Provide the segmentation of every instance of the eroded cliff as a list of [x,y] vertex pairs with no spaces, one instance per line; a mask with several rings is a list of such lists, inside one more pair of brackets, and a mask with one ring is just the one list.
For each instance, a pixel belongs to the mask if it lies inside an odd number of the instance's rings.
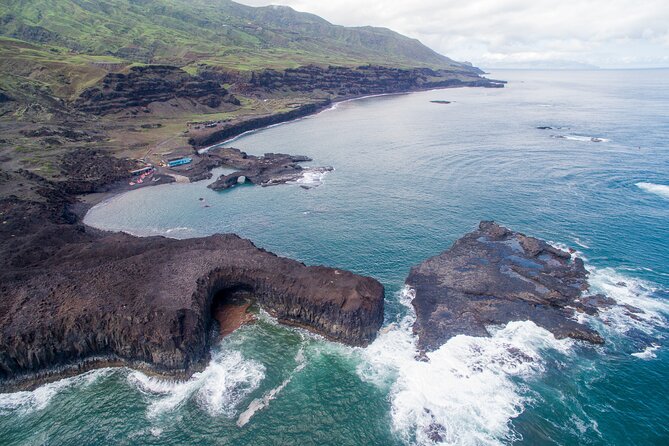
[[376,280],[340,270],[318,266],[309,267],[299,262],[274,255],[233,234],[183,240],[156,237],[140,238],[121,233],[104,233],[80,225],[64,204],[67,194],[58,192],[52,184],[44,183],[45,202],[3,199],[0,204],[3,221],[0,230],[0,388],[14,388],[108,364],[127,365],[174,376],[184,376],[202,367],[208,358],[212,328],[212,302],[240,289],[247,291],[258,304],[281,322],[302,327],[331,339],[353,345],[365,345],[372,341],[383,320],[383,286]]

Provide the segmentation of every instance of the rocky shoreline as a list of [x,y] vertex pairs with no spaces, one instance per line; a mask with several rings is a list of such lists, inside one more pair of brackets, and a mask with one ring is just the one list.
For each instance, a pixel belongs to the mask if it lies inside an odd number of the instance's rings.
[[412,302],[417,318],[412,330],[418,337],[418,347],[421,353],[436,350],[452,337],[462,334],[473,336],[490,336],[487,326],[503,325],[509,322],[529,320],[551,332],[558,338],[572,338],[598,344],[605,342],[598,332],[574,319],[577,313],[597,314],[600,309],[611,306],[615,302],[602,295],[588,296],[588,273],[581,259],[553,246],[542,240],[512,231],[493,222],[483,221],[477,230],[457,240],[450,249],[412,268],[405,283],[416,291]]
[[[0,389],[29,387],[34,380],[59,377],[54,368],[81,370],[99,365],[107,366],[111,358],[126,365],[146,364],[142,368],[162,374],[182,376],[200,369],[208,357],[214,305],[234,298],[239,293],[249,293],[260,306],[281,322],[301,326],[330,339],[352,345],[366,345],[373,339],[383,320],[383,286],[373,279],[326,267],[308,267],[296,261],[279,257],[256,247],[249,241],[231,234],[184,240],[155,237],[140,238],[121,233],[111,234],[93,230],[78,224],[40,222],[39,227],[19,228],[30,233],[17,237],[3,232],[2,290],[3,295],[0,340]],[[17,219],[3,208],[3,215],[12,225]]]
[[[335,341],[364,346],[373,340],[383,321],[383,287],[377,280],[326,267],[311,267],[273,255],[232,234],[180,241],[158,237],[137,238],[126,234],[112,234],[87,227],[80,222],[88,208],[111,195],[129,190],[129,170],[137,167],[136,162],[107,155],[100,151],[83,149],[70,152],[62,159],[60,180],[52,181],[28,171],[3,172],[2,182],[8,185],[19,184],[26,193],[0,196],[0,255],[0,290],[3,296],[0,306],[0,391],[23,389],[100,367],[128,366],[159,375],[183,378],[202,368],[208,357],[212,317],[211,306],[215,296],[251,292],[256,296],[256,303],[284,324],[301,327]],[[194,152],[195,163],[184,174],[191,182],[211,178],[211,169],[227,164],[240,169],[234,176],[220,177],[213,187],[225,188],[238,183],[241,176],[258,185],[287,182],[303,173],[299,163],[310,159],[277,153],[256,157],[231,148],[217,148],[201,153]],[[210,145],[252,130],[315,113],[331,105],[329,100],[289,111],[230,125],[190,141],[196,146]],[[169,172],[156,175],[157,181],[133,187],[144,187],[174,181]]]
[[[283,324],[302,327],[334,341],[363,346],[373,340],[383,321],[384,287],[376,280],[333,268],[310,266],[272,254],[233,234],[183,240],[154,237],[139,238],[125,234],[100,231],[81,224],[73,209],[85,212],[86,206],[78,203],[73,194],[115,190],[115,185],[125,182],[130,164],[122,160],[107,162],[104,154],[96,154],[89,163],[79,154],[61,168],[74,178],[54,183],[27,171],[7,180],[30,184],[36,199],[30,200],[8,197],[0,199],[0,293],[0,389],[4,391],[32,388],[39,384],[100,367],[123,365],[166,376],[183,378],[201,369],[208,359],[215,308],[240,295],[253,296],[253,301]],[[207,169],[220,165],[222,158],[210,154]]]

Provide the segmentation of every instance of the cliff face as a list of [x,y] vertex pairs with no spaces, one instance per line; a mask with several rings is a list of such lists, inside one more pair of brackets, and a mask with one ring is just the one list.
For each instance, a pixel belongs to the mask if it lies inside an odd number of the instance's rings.
[[544,241],[515,232],[491,222],[481,222],[479,229],[457,240],[449,250],[429,259],[412,269],[406,281],[415,291],[413,303],[417,317],[413,330],[418,336],[418,346],[423,351],[435,350],[452,337],[461,334],[473,336],[489,336],[487,326],[529,320],[550,331],[558,338],[569,337],[602,344],[603,340],[595,330],[574,320],[575,311],[596,314],[599,307],[611,305],[612,301],[601,295],[589,296],[585,293],[588,289],[587,272],[580,258],[571,259],[570,253],[555,248]]
[[241,134],[247,131],[253,130],[271,125],[296,119],[312,114],[326,107],[332,103],[329,99],[321,102],[304,105],[289,111],[256,118],[249,119],[239,122],[227,124],[222,128],[207,132],[208,131],[201,132],[190,137],[188,143],[199,148],[209,146]]
[[279,257],[256,247],[250,242],[232,234],[185,240],[176,240],[159,237],[139,238],[124,234],[101,233],[62,219],[56,204],[27,203],[17,200],[1,200],[0,209],[5,221],[0,230],[0,388],[10,389],[39,379],[60,377],[66,368],[71,373],[106,364],[124,364],[172,375],[186,375],[203,366],[208,357],[212,327],[212,307],[241,291],[250,292],[258,304],[281,322],[302,327],[331,339],[353,345],[366,345],[374,338],[383,320],[383,286],[373,279],[326,267],[308,267],[296,261]]
[[102,80],[99,85],[85,89],[75,103],[76,108],[83,111],[101,115],[127,110],[134,107],[143,107],[155,102],[165,102],[175,99],[183,98],[211,108],[216,108],[225,100],[235,101],[224,88],[214,81],[191,75],[176,67],[155,65],[132,67],[128,74],[118,73],[109,73]]
[[363,66],[356,68],[330,66],[326,68],[315,66],[307,66],[283,71],[265,70],[253,75],[250,83],[252,87],[269,91],[277,91],[284,90],[300,92],[307,92],[319,90],[341,97],[347,97],[398,92],[404,92],[423,89],[464,86],[497,87],[503,87],[503,82],[489,80],[481,77],[476,72],[465,70],[457,71],[434,70],[427,68],[401,69],[378,66]]
[[[425,68],[403,69],[378,66],[363,66],[355,68],[333,66],[323,68],[311,65],[293,69],[279,70],[268,69],[252,73],[250,79],[236,79],[236,91],[250,95],[265,95],[269,94],[290,95],[309,95],[329,98],[298,107],[289,111],[242,121],[225,123],[210,130],[190,131],[189,143],[197,148],[212,145],[250,130],[299,118],[313,113],[330,105],[332,100],[340,100],[370,95],[407,92],[440,88],[469,87],[502,88],[505,82],[492,80],[481,77],[473,69],[458,71],[436,70]],[[201,78],[215,79],[219,82],[230,81],[230,74],[204,69]]]

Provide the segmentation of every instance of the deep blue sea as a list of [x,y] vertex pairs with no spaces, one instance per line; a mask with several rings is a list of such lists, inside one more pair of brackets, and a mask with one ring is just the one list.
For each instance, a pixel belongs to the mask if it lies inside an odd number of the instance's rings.
[[[164,381],[127,369],[106,369],[45,385],[34,391],[0,395],[0,444],[9,445],[167,444],[240,445],[382,445],[433,444],[428,434],[432,422],[443,425],[442,444],[463,445],[669,445],[669,70],[596,71],[499,71],[490,76],[510,81],[505,89],[452,89],[371,98],[342,103],[315,116],[251,133],[227,143],[251,153],[280,152],[309,155],[315,165],[332,165],[335,171],[302,179],[302,184],[267,187],[244,186],[220,193],[206,189],[207,182],[166,185],[129,192],[94,207],[85,219],[92,226],[138,234],[184,238],[234,231],[275,253],[308,263],[344,268],[379,279],[386,288],[385,324],[378,339],[366,349],[348,348],[278,324],[264,314],[258,323],[243,327],[216,346],[208,369],[185,382]],[[582,320],[602,331],[607,342],[599,347],[556,338],[527,320],[493,328],[492,338],[457,336],[431,355],[429,363],[415,361],[410,290],[403,286],[410,267],[445,249],[484,219],[492,219],[519,231],[579,250],[591,272],[592,292],[605,292],[622,306]],[[632,315],[621,305],[633,305],[643,311]],[[452,104],[434,104],[431,100],[448,100]]]

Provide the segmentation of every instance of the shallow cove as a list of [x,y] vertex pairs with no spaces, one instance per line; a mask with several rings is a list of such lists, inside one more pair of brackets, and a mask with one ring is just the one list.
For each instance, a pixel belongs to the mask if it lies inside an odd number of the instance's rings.
[[[0,436],[8,445],[40,440],[69,444],[96,437],[115,443],[172,444],[400,444],[441,440],[455,444],[499,444],[522,438],[525,444],[657,444],[669,437],[665,381],[669,373],[665,320],[669,270],[669,200],[635,184],[669,185],[669,153],[665,136],[669,123],[669,76],[667,71],[601,71],[597,72],[503,72],[492,76],[511,81],[505,90],[453,89],[348,102],[318,115],[242,137],[231,145],[255,154],[277,151],[311,156],[315,165],[333,165],[336,170],[325,175],[321,186],[306,191],[295,184],[265,188],[245,186],[218,194],[206,188],[206,183],[158,186],[118,196],[90,210],[85,221],[92,226],[144,235],[161,234],[178,238],[233,231],[276,253],[309,263],[340,267],[380,279],[387,289],[386,326],[379,340],[366,349],[349,349],[279,325],[262,314],[257,324],[244,326],[221,341],[207,370],[185,383],[165,383],[131,371],[98,372],[20,395],[0,396]],[[499,328],[492,339],[456,338],[424,364],[413,360],[409,293],[401,288],[410,267],[443,250],[483,219],[494,219],[514,229],[579,249],[596,269],[591,279],[594,286],[619,300],[647,309],[647,318],[636,321],[612,312],[599,325],[608,341],[601,349],[557,341],[526,321]],[[243,427],[236,427],[242,413],[253,413]],[[450,100],[449,106],[435,106],[430,100]],[[588,136],[610,140],[593,144]]]

